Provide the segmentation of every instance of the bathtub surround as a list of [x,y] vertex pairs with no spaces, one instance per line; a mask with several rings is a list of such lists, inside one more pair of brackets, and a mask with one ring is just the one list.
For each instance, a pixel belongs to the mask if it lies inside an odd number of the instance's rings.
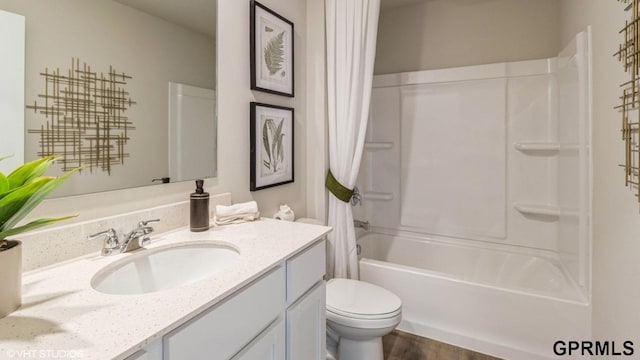
[[517,359],[546,359],[553,355],[550,344],[568,334],[573,338],[590,339],[590,296],[591,217],[590,208],[590,161],[589,35],[579,33],[555,58],[374,76],[372,110],[358,185],[365,202],[353,212],[357,218],[370,220],[372,231],[383,235],[371,241],[360,240],[364,253],[360,265],[361,279],[383,286],[402,297],[405,313],[399,329],[502,357]]
[[[369,112],[380,0],[356,0],[352,1],[326,0],[327,79],[330,171],[326,178],[334,177],[344,188],[353,189],[359,172]],[[335,229],[329,236],[328,277],[349,278],[358,279],[358,266],[351,203],[340,199],[330,194],[329,202],[328,225]]]

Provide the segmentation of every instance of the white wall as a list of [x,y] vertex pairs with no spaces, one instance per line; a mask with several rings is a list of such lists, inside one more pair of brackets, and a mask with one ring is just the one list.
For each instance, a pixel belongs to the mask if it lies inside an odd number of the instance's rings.
[[430,0],[411,5],[383,10],[380,16],[375,69],[375,74],[384,74],[408,71],[424,70],[471,65],[545,58],[556,56],[561,47],[557,35],[559,31],[558,0]]
[[307,199],[306,216],[326,221],[326,217],[328,205],[328,193],[325,188],[325,178],[328,168],[328,122],[326,118],[326,76],[324,0],[307,0],[307,44],[314,44],[307,47],[307,139],[307,182],[306,187]]
[[591,0],[587,2],[579,0],[561,0],[562,39],[564,43],[588,25],[592,25],[593,87],[593,160],[594,164],[593,215],[593,272],[592,276],[593,320],[593,339],[598,340],[635,340],[637,353],[637,337],[640,332],[640,312],[637,307],[640,297],[640,224],[639,204],[631,191],[624,187],[623,173],[618,165],[624,161],[623,143],[620,139],[620,114],[612,108],[619,104],[620,84],[628,80],[629,76],[625,74],[620,63],[612,56],[622,39],[618,32],[623,26],[628,14],[623,11],[624,5],[618,2],[606,0]]
[[3,50],[3,55],[0,59],[0,104],[0,127],[3,135],[0,144],[0,158],[7,156],[12,156],[0,162],[0,171],[7,174],[24,162],[24,154],[15,150],[24,148],[24,83],[23,79],[25,56],[25,20],[22,16],[0,10],[0,46]]
[[[218,103],[218,143],[219,181],[234,194],[234,200],[244,201],[252,198],[258,202],[264,215],[269,215],[276,211],[279,204],[288,203],[297,215],[304,215],[306,211],[305,187],[306,181],[306,125],[307,84],[306,79],[306,0],[269,0],[260,2],[294,23],[295,99],[250,90],[250,50],[248,45],[249,33],[249,1],[220,0],[218,4],[218,81],[219,86]],[[255,101],[294,108],[294,127],[295,183],[249,193],[249,105],[250,101]]]
[[[125,188],[151,184],[152,179],[168,176],[168,82],[173,81],[208,88],[215,88],[215,39],[200,34],[110,0],[57,0],[44,2],[35,0],[0,0],[0,8],[25,15],[27,27],[25,86],[26,103],[32,106],[35,100],[42,107],[45,101],[38,95],[44,93],[44,78],[39,74],[47,69],[49,73],[58,69],[65,76],[71,65],[71,57],[78,58],[80,67],[86,63],[94,72],[106,74],[112,65],[118,73],[123,72],[132,77],[123,87],[135,102],[123,115],[128,117],[135,128],[127,134],[131,138],[123,150],[131,155],[125,159],[125,165],[114,165],[110,174],[101,170],[85,171],[70,178],[54,195],[61,196]],[[25,160],[34,160],[40,150],[38,134],[26,134]],[[26,129],[39,129],[48,120],[41,114],[28,109],[25,113]],[[204,170],[201,176],[212,173]]]
[[[306,212],[305,186],[306,182],[306,105],[307,101],[306,62],[306,20],[307,12],[305,0],[267,0],[262,3],[295,23],[295,61],[296,97],[292,98],[254,92],[249,89],[249,1],[220,0],[218,7],[218,125],[218,178],[206,180],[206,190],[212,193],[232,192],[234,202],[257,200],[263,216],[271,216],[281,203],[288,203],[294,210],[297,216],[304,216]],[[252,100],[295,107],[295,183],[249,193],[249,104]],[[193,189],[192,182],[186,182],[48,200],[34,212],[32,217],[77,213],[81,216],[73,221],[80,221],[185,200]]]

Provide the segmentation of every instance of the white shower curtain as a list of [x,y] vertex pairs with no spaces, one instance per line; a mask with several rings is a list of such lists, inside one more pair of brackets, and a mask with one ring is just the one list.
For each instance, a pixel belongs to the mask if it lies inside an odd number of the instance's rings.
[[[346,188],[351,189],[355,186],[363,150],[369,110],[372,83],[380,0],[326,0],[327,77],[330,169],[336,180]],[[330,194],[328,224],[334,228],[329,237],[328,273],[329,277],[358,279],[358,267],[355,235],[351,205]]]

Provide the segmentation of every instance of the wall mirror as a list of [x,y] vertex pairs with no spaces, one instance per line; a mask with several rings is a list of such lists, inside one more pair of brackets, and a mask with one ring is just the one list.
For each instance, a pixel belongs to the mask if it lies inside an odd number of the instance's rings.
[[26,26],[24,89],[25,93],[24,149],[15,149],[15,154],[23,151],[26,162],[49,152],[68,155],[67,160],[57,162],[55,172],[79,165],[85,166],[81,174],[75,175],[53,194],[57,197],[159,184],[168,180],[172,182],[216,176],[217,161],[216,146],[216,1],[204,0],[49,0],[0,0],[0,9],[25,16]]

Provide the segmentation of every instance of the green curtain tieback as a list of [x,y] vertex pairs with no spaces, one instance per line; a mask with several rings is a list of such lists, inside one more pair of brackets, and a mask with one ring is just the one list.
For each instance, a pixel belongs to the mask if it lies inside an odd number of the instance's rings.
[[344,202],[350,202],[352,196],[354,192],[353,190],[346,187],[336,180],[336,179],[330,170],[329,171],[326,178],[325,187],[337,198]]

